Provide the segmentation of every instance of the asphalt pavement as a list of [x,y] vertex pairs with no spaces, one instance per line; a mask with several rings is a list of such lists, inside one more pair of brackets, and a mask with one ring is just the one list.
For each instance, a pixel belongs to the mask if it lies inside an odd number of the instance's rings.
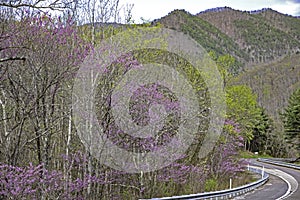
[[[275,200],[286,195],[289,195],[284,199],[291,200],[300,200],[300,170],[297,170],[279,166],[269,164],[256,161],[257,160],[250,160],[251,165],[263,166],[267,169],[265,170],[270,173],[270,178],[268,182],[263,186],[253,191],[241,196],[235,198],[235,199],[258,200]],[[286,192],[290,190],[289,194]]]
[[261,187],[258,188],[250,192],[245,194],[245,195],[234,198],[234,199],[239,200],[266,200],[270,199],[271,200],[279,198],[285,194],[288,188],[288,186],[286,182],[280,178],[276,176],[272,175],[270,175],[269,181]]

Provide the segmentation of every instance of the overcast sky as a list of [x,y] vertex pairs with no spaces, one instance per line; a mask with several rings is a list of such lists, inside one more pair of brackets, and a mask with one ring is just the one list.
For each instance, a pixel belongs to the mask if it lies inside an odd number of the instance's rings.
[[120,4],[130,3],[134,4],[133,12],[133,16],[136,23],[140,22],[141,17],[147,20],[152,20],[160,18],[166,15],[175,9],[184,9],[190,13],[195,14],[210,8],[221,7],[227,6],[234,9],[251,11],[249,10],[256,10],[264,8],[271,8],[285,14],[289,14],[295,16],[300,16],[300,0],[120,0]]

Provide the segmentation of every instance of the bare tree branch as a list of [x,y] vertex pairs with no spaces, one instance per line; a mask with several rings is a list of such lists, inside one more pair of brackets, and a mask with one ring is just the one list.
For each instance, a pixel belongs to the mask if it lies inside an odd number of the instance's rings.
[[2,58],[0,59],[0,63],[3,62],[11,61],[20,60],[24,61],[27,59],[24,57],[10,57],[6,58]]
[[70,2],[64,2],[60,0],[49,1],[47,0],[37,0],[32,2],[28,1],[21,1],[23,0],[15,1],[11,0],[7,2],[1,1],[0,3],[0,7],[4,7],[13,8],[17,9],[26,7],[41,10],[45,9],[56,10],[61,10],[67,8],[67,4]]

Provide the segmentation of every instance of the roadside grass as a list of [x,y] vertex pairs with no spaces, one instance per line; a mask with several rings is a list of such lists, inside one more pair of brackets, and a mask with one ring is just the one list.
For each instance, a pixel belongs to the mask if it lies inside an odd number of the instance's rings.
[[252,152],[246,151],[241,151],[240,154],[240,158],[247,159],[251,159],[266,158],[272,158],[272,156],[265,154],[256,154]]
[[[232,188],[240,187],[245,185],[256,181],[259,180],[259,176],[257,176],[257,174],[246,171],[238,174],[234,177],[232,177]],[[216,190],[208,190],[211,191],[215,191],[226,190],[230,188],[229,179],[231,178],[227,177],[218,181],[217,186],[215,189]]]

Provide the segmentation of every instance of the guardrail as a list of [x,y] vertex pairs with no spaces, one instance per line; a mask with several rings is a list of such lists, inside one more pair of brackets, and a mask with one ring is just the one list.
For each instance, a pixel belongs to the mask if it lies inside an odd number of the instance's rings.
[[300,170],[300,165],[293,164],[285,162],[279,161],[278,159],[274,160],[276,159],[265,159],[259,158],[258,161],[272,164],[280,166],[282,166],[295,169]]
[[[248,170],[262,175],[262,178],[259,180],[249,184],[235,188],[231,189],[218,191],[210,192],[195,194],[167,197],[157,198],[153,198],[150,200],[191,200],[208,199],[212,200],[213,199],[226,199],[235,197],[246,193],[255,189],[259,187],[267,182],[269,178],[269,174],[260,169],[254,168],[248,166]],[[142,200],[144,199],[139,199]]]
[[271,160],[275,161],[290,162],[294,161],[298,158],[260,158],[263,159]]

